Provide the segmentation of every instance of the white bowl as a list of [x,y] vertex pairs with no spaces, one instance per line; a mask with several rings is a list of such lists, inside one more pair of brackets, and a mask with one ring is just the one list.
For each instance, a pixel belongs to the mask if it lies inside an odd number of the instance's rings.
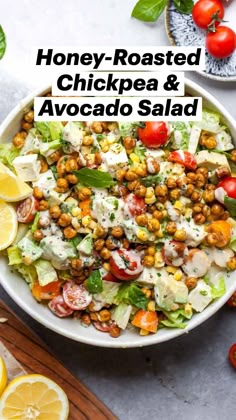
[[[116,338],[111,338],[108,334],[100,332],[92,327],[86,328],[81,326],[79,321],[70,318],[66,319],[57,318],[45,305],[37,304],[30,291],[26,283],[19,275],[12,273],[7,263],[7,259],[2,256],[0,258],[0,278],[1,284],[15,302],[24,310],[36,320],[48,328],[62,335],[83,343],[105,347],[119,347],[123,348],[132,347],[139,347],[163,342],[174,338],[189,331],[199,325],[206,320],[222,307],[236,289],[236,277],[234,273],[226,278],[226,286],[227,290],[224,296],[216,300],[205,309],[202,313],[196,314],[192,318],[185,329],[162,329],[156,334],[140,337],[136,329],[131,328],[122,333],[120,337]],[[22,117],[25,110],[32,105],[34,96],[42,96],[50,89],[47,88],[33,93],[19,103],[7,117],[2,124],[0,128],[0,136],[1,142],[10,142],[15,134],[19,129]],[[236,122],[219,102],[206,91],[191,81],[186,79],[186,93],[195,96],[199,96],[203,97],[204,105],[213,110],[218,111],[229,128],[234,138],[236,138]]]

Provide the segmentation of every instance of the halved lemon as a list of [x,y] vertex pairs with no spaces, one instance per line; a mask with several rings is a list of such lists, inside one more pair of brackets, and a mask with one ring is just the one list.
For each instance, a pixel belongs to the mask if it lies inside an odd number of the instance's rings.
[[16,237],[18,224],[16,212],[13,206],[4,202],[4,201],[0,200],[0,231],[1,229],[0,238],[0,251],[4,249],[5,249],[12,244],[15,238]]
[[69,404],[68,399],[65,393],[55,382],[44,376],[37,374],[32,374],[19,377],[10,382],[0,398],[0,420],[8,420],[12,419],[19,420],[35,419],[40,420],[64,420],[68,419],[69,409]]
[[6,387],[7,381],[7,371],[5,363],[3,358],[0,355],[0,395],[1,395]]
[[32,188],[18,177],[4,165],[0,162],[0,199],[4,200],[8,202],[14,202],[22,200],[32,194]]

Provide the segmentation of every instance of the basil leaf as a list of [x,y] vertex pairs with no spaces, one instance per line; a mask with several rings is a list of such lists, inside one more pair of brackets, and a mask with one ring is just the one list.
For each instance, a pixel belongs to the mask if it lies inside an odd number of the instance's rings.
[[0,26],[0,59],[2,59],[5,53],[6,47],[6,38],[5,34],[1,25]]
[[174,0],[174,4],[177,10],[182,13],[185,14],[189,14],[193,11],[192,10],[194,4],[193,0]]
[[224,204],[228,211],[230,212],[231,216],[236,217],[236,199],[225,196],[224,199]]
[[103,284],[101,276],[99,270],[94,270],[90,275],[87,280],[86,283],[86,287],[89,292],[93,294],[100,293],[103,291]]
[[164,9],[167,4],[167,0],[139,0],[135,6],[132,12],[131,16],[142,21],[149,22],[153,22],[157,20],[164,10]]
[[81,169],[73,172],[78,178],[80,183],[85,186],[89,187],[100,188],[108,188],[115,184],[114,183],[113,179],[109,173],[103,172],[99,170],[87,168],[83,168]]
[[122,302],[124,302],[132,305],[142,309],[146,310],[148,301],[145,295],[138,286],[134,283],[132,283],[122,284],[115,298],[115,303],[118,304]]

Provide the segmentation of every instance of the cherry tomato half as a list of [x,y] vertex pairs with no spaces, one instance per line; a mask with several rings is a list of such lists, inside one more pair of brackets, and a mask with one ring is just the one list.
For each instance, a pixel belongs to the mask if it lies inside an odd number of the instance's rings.
[[220,19],[223,19],[224,15],[224,9],[222,3],[218,0],[199,0],[194,6],[192,10],[192,17],[195,24],[199,27],[203,29],[207,29],[208,25],[214,20],[215,22],[215,26],[218,26],[220,23]]
[[236,343],[235,343],[230,347],[228,355],[231,365],[235,368],[236,368]]
[[223,180],[218,183],[217,188],[223,188],[226,193],[228,197],[236,199],[236,177],[227,177],[223,179]]
[[73,314],[73,310],[66,304],[62,295],[58,295],[51,300],[48,305],[49,309],[57,316],[61,318],[66,317],[67,317]]
[[92,301],[92,297],[83,285],[77,285],[75,282],[71,281],[67,281],[63,287],[63,297],[67,306],[74,310],[84,310],[91,302]]
[[236,292],[233,293],[233,294],[227,302],[227,304],[229,307],[233,307],[236,308]]
[[196,169],[197,165],[196,159],[195,159],[194,155],[187,151],[181,150],[176,150],[172,152],[171,152],[168,157],[168,161],[178,163],[184,165],[187,169],[194,170]]
[[233,53],[236,48],[236,35],[234,31],[230,28],[225,26],[218,26],[215,32],[209,32],[206,37],[206,48],[211,55],[216,58],[221,59],[228,57],[233,54]]
[[143,270],[143,267],[141,263],[141,257],[138,253],[133,250],[118,249],[120,250],[113,251],[110,260],[109,259],[111,273],[119,280],[127,281],[132,280],[137,278]]
[[110,282],[116,282],[120,283],[120,280],[115,277],[112,273],[108,272],[103,276],[103,280]]
[[144,199],[134,194],[128,194],[128,195],[124,197],[125,203],[127,203],[129,211],[133,217],[134,216],[140,215],[144,213],[146,209],[146,205]]
[[17,218],[19,222],[24,223],[29,223],[33,221],[35,213],[36,213],[39,207],[39,203],[37,199],[36,200],[34,196],[30,196],[20,203],[17,207],[16,214],[17,212]]
[[168,127],[166,123],[161,121],[157,121],[159,122],[146,122],[144,128],[139,127],[138,132],[138,136],[141,141],[146,147],[151,148],[158,148],[162,145],[164,145],[167,141],[169,136],[169,132]]

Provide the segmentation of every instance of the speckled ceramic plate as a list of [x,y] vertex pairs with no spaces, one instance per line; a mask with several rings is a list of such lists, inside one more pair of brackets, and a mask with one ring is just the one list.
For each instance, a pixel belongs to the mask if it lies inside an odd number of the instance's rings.
[[[178,12],[173,4],[173,0],[170,0],[166,9],[166,30],[169,38],[172,45],[181,46],[205,46],[205,31],[197,27],[194,23],[191,15],[185,15]],[[236,81],[236,50],[231,57],[220,60],[215,59],[206,52],[206,69],[201,74],[212,79],[229,82]],[[227,3],[225,1],[225,15],[224,19],[228,22],[224,24],[235,30],[236,24],[236,0],[232,0]]]

